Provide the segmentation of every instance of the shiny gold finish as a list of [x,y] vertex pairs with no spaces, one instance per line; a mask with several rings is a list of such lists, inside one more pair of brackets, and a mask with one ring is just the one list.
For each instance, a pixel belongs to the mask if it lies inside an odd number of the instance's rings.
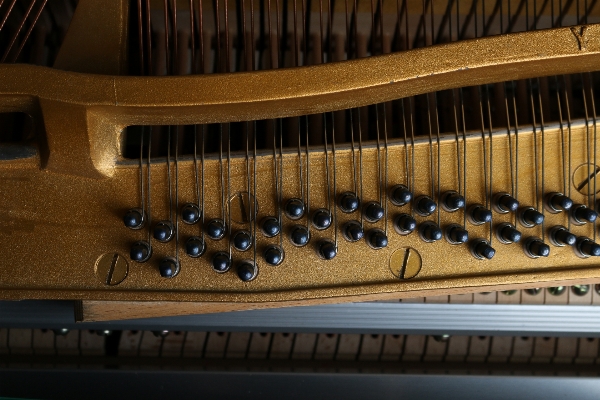
[[[135,232],[124,227],[121,218],[125,211],[139,203],[139,165],[121,158],[121,133],[129,125],[190,124],[254,120],[311,114],[368,105],[444,89],[543,76],[591,71],[600,66],[600,24],[496,36],[445,44],[381,56],[316,66],[246,73],[169,77],[118,77],[124,65],[125,1],[119,1],[98,16],[90,1],[81,2],[92,8],[79,10],[55,66],[71,71],[20,65],[0,65],[0,112],[23,111],[33,116],[41,139],[36,156],[15,161],[0,160],[0,223],[11,228],[0,230],[4,250],[0,259],[0,297],[7,299],[41,298],[154,301],[244,302],[248,303],[305,301],[362,296],[386,296],[397,291],[406,295],[508,285],[537,286],[540,282],[600,280],[600,270],[594,258],[578,258],[570,247],[552,247],[550,258],[530,259],[519,246],[491,242],[498,252],[493,260],[485,261],[472,258],[467,246],[455,246],[446,242],[424,243],[417,234],[402,236],[395,234],[392,224],[395,215],[410,210],[387,203],[389,220],[366,227],[383,229],[386,222],[390,244],[382,250],[372,250],[364,241],[349,244],[339,233],[338,256],[329,262],[318,258],[313,245],[320,239],[334,239],[332,230],[312,231],[313,239],[307,248],[297,248],[284,239],[285,262],[276,268],[259,263],[258,278],[246,284],[238,280],[234,270],[217,276],[208,263],[214,252],[228,249],[227,240],[209,241],[207,255],[197,259],[187,258],[181,245],[189,236],[199,235],[199,226],[179,224],[180,243],[153,243],[153,257],[148,263],[126,266],[120,261],[133,242],[147,238],[149,226]],[[492,141],[483,141],[479,132],[468,134],[466,155],[469,162],[467,204],[486,203],[483,176],[483,149],[493,150],[494,192],[506,191],[510,186],[509,148],[506,130],[496,132]],[[397,141],[379,155],[389,166],[389,187],[402,182],[409,173],[418,177],[414,195],[430,195],[429,143],[422,141],[415,144],[415,171],[405,171],[405,147]],[[542,204],[535,204],[533,131],[523,126],[519,133],[519,201],[542,210]],[[545,191],[562,191],[561,126],[546,126],[545,131],[545,153]],[[275,214],[273,156],[261,154],[256,161],[258,219]],[[154,159],[151,168],[152,220],[157,221],[169,217],[167,170],[164,160]],[[333,171],[333,159],[316,150],[311,153],[310,203],[312,210],[326,205],[326,168]],[[218,160],[209,158],[205,163],[205,220],[222,216]],[[441,192],[458,187],[456,144],[451,136],[441,141]],[[99,20],[95,24],[111,34],[98,52],[82,53],[76,37],[92,14]],[[178,203],[196,202],[194,162],[188,158],[178,160]],[[377,149],[371,144],[363,150],[364,198],[377,198]],[[337,195],[352,188],[352,156],[349,148],[336,149]],[[283,154],[283,200],[298,196],[298,155]],[[246,159],[237,157],[224,161],[230,169],[232,194],[243,192],[247,189]],[[575,150],[587,147],[585,126],[580,120],[572,123],[573,166],[587,163],[584,152]],[[517,227],[527,236],[544,237],[551,226],[568,223],[566,213],[546,214],[546,225],[534,228]],[[158,272],[158,260],[178,255],[182,271],[171,279],[162,279]],[[490,225],[468,225],[470,238],[490,238]],[[440,214],[441,227],[464,220],[461,212]],[[575,235],[594,237],[593,225],[572,226]],[[259,235],[256,245],[259,255],[267,245],[278,242]],[[514,222],[511,215],[494,214],[494,224]],[[578,203],[587,204],[587,195],[574,189],[571,196]],[[337,213],[337,227],[358,216]],[[233,229],[249,228],[242,218],[235,218]],[[400,262],[396,256],[410,247],[409,258]],[[252,256],[233,251],[235,262]],[[41,243],[39,250],[31,252],[31,243]],[[416,217],[420,223],[433,218]],[[286,229],[293,223],[284,218]]]

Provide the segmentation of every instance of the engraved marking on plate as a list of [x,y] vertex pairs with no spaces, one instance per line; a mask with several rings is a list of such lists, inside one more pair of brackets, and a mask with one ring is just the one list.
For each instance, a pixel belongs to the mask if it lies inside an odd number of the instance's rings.
[[579,50],[586,50],[587,42],[587,38],[586,40],[585,35],[587,30],[587,26],[574,26],[570,28],[570,29],[576,38],[578,42],[579,48]]
[[256,208],[256,212],[258,212],[258,205],[253,195],[246,192],[238,192],[231,197],[229,201],[229,206],[231,214],[231,221],[242,224],[248,223],[254,220],[255,210],[251,208],[251,204],[254,204]]
[[[576,168],[573,174],[573,183],[577,191],[584,195],[588,195],[588,187],[589,185],[589,194],[593,195],[594,189],[594,182],[596,178],[600,172],[600,167],[589,164],[583,164]],[[596,193],[600,192],[600,182],[596,182],[595,186],[596,190]]]
[[96,274],[102,283],[111,286],[117,285],[125,279],[128,273],[128,262],[124,257],[117,253],[106,253],[101,255],[96,262],[95,269]]
[[416,276],[421,271],[422,261],[420,254],[414,249],[410,247],[404,247],[397,250],[391,255],[389,264],[391,272],[397,277],[401,279],[410,279]]

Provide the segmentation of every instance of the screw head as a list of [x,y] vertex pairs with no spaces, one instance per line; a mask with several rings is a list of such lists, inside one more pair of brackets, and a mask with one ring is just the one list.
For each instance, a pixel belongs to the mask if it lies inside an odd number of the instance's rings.
[[125,257],[117,253],[105,253],[98,258],[95,265],[95,272],[100,281],[106,285],[112,286],[120,284],[128,275],[128,263]]

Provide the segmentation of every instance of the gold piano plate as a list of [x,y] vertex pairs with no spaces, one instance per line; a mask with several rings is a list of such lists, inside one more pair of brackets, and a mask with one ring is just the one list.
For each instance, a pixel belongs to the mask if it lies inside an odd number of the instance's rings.
[[[0,146],[0,179],[0,299],[59,299],[251,303],[314,301],[362,297],[414,297],[429,293],[471,292],[493,287],[538,287],[555,283],[600,281],[597,258],[580,256],[572,246],[550,246],[549,257],[531,258],[523,247],[536,237],[548,243],[553,227],[567,226],[576,237],[596,240],[596,224],[575,224],[566,212],[549,212],[544,205],[548,193],[566,191],[574,203],[596,208],[596,108],[590,107],[588,120],[561,117],[561,123],[537,123],[464,132],[428,139],[422,131],[414,142],[394,138],[377,143],[365,140],[360,150],[345,143],[334,147],[286,148],[274,155],[261,149],[256,157],[239,151],[220,160],[214,152],[201,161],[188,155],[134,159],[123,156],[128,126],[193,125],[274,119],[340,111],[474,85],[491,85],[506,81],[594,71],[600,63],[600,25],[591,24],[477,38],[354,60],[276,70],[190,76],[142,77],[120,75],[128,63],[126,46],[128,6],[126,1],[100,2],[81,0],[53,69],[27,65],[0,65],[0,113],[24,112],[33,118],[36,142],[16,155]],[[206,240],[206,253],[198,259],[186,256],[185,240],[205,233],[200,225],[180,222],[181,205],[200,202],[197,175],[202,171],[202,221],[231,217],[230,231],[248,230],[257,242],[246,252],[232,250],[229,239]],[[290,229],[297,224],[307,225],[306,216],[297,222],[283,215],[281,237],[268,238],[256,227],[262,218],[280,213],[281,202],[304,196],[312,212],[321,208],[331,209],[333,229],[311,229],[310,244],[300,248],[290,243]],[[337,200],[342,193],[356,189],[355,173],[360,158],[361,202],[383,200],[384,219],[377,223],[363,222],[366,237],[376,228],[387,235],[387,246],[376,250],[364,240],[349,242],[342,231],[345,223],[361,219],[359,211],[347,214],[338,209]],[[136,263],[129,256],[132,243],[149,238],[152,226],[148,221],[140,230],[123,226],[123,214],[140,204],[153,223],[166,219],[175,225],[175,238],[167,243],[152,242],[150,260]],[[474,224],[464,215],[476,204],[492,209],[495,193],[513,193],[522,206],[531,206],[546,216],[541,226],[524,227],[514,213],[493,212],[492,223]],[[415,198],[426,194],[440,204],[442,193],[462,188],[467,207],[454,212],[439,209],[429,217],[413,212],[413,204],[394,206],[388,195],[396,184],[406,184]],[[429,244],[419,232],[427,220],[445,230],[454,223],[467,228],[470,242],[452,245],[446,237]],[[522,232],[521,243],[504,244],[496,237],[499,224],[512,223]],[[393,223],[401,212],[413,216],[419,228],[411,234],[398,234]],[[217,274],[209,263],[217,252],[232,253],[233,265],[227,273]],[[286,258],[277,266],[267,265],[261,257],[267,246],[281,244]],[[257,266],[257,276],[247,283],[239,279],[235,270],[244,259]],[[181,268],[171,279],[162,278],[157,263],[172,256]],[[476,240],[487,240],[496,251],[489,260],[473,255]],[[337,255],[328,261],[319,256],[317,246],[325,240],[336,242]],[[255,197],[257,213],[247,202]],[[269,134],[256,130],[254,138]],[[280,179],[276,195],[272,183]]]

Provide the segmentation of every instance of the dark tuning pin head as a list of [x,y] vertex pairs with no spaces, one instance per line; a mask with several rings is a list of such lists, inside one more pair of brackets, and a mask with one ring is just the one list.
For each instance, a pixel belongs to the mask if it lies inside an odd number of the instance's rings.
[[252,244],[252,238],[251,234],[247,231],[238,231],[233,235],[232,242],[235,249],[239,251],[246,251],[250,249]]
[[181,217],[184,223],[189,224],[194,224],[199,221],[201,215],[199,207],[195,204],[189,203],[183,206],[181,210]]
[[460,209],[465,207],[465,201],[464,197],[459,194],[458,192],[454,191],[447,191],[442,196],[442,206],[446,211],[451,212],[456,211]]
[[585,237],[579,237],[576,241],[576,247],[577,253],[581,256],[585,258],[590,257],[595,257],[600,256],[600,245],[596,243],[590,239]]
[[486,259],[491,260],[494,256],[496,251],[490,246],[489,242],[483,239],[478,239],[473,242],[471,246],[471,251],[474,257],[478,259]]
[[550,247],[546,244],[539,238],[531,237],[525,241],[524,246],[525,254],[532,258],[547,257],[550,253]]
[[189,257],[196,258],[202,256],[204,253],[206,248],[205,243],[202,238],[194,236],[188,239],[185,243],[185,249],[186,253]]
[[323,230],[329,228],[332,222],[332,218],[331,214],[328,210],[324,209],[318,209],[313,213],[312,218],[312,222],[315,228],[319,230]]
[[180,269],[179,263],[175,259],[171,258],[166,258],[161,261],[159,265],[159,269],[160,275],[164,278],[173,278],[179,273]]
[[388,238],[382,230],[378,229],[371,229],[367,234],[367,242],[370,247],[376,250],[384,248],[388,245]]
[[284,254],[283,250],[280,246],[272,245],[265,249],[263,256],[266,263],[273,266],[277,266],[281,264],[284,258]]
[[290,219],[295,220],[301,218],[304,214],[305,209],[304,202],[300,199],[294,198],[287,201],[285,205],[285,210],[286,214]]
[[173,225],[170,221],[161,221],[156,224],[153,230],[153,236],[157,241],[165,243],[171,240],[173,236],[174,232]]
[[493,203],[495,210],[500,213],[505,213],[518,211],[517,210],[519,206],[519,202],[513,197],[507,193],[499,193],[494,196]]
[[430,197],[426,196],[421,196],[415,199],[415,210],[419,215],[424,216],[428,216],[432,214],[437,209],[437,205]]
[[144,222],[144,215],[142,209],[131,209],[126,212],[123,218],[123,223],[124,221],[125,226],[131,229],[139,229],[143,226]]
[[551,212],[555,213],[563,211],[568,211],[573,206],[573,202],[570,198],[566,196],[561,193],[554,192],[549,194],[546,198],[546,209]]
[[454,224],[446,228],[446,237],[449,243],[454,244],[462,244],[468,242],[468,233],[463,227],[459,225]]
[[323,240],[318,243],[317,249],[318,255],[322,258],[326,260],[330,260],[334,258],[337,254],[337,248],[334,242],[333,242],[329,240]]
[[134,261],[141,263],[146,262],[151,256],[152,250],[151,252],[151,247],[149,243],[145,241],[138,241],[131,246],[130,253],[130,258]]
[[212,264],[213,270],[219,273],[223,273],[227,272],[230,268],[231,264],[231,259],[228,253],[223,252],[219,252],[213,255]]
[[390,193],[390,200],[393,204],[398,206],[402,206],[408,203],[412,200],[412,194],[405,185],[398,185],[393,187]]
[[571,216],[574,223],[581,225],[587,223],[593,223],[596,221],[598,214],[593,210],[589,208],[584,205],[579,204],[574,206],[571,210]]
[[384,210],[378,202],[371,202],[366,204],[363,211],[364,217],[367,221],[372,223],[377,222],[384,217]]
[[523,226],[527,227],[531,227],[543,224],[544,219],[544,215],[532,207],[527,207],[521,211],[520,216],[520,221]]
[[419,227],[419,233],[422,239],[426,242],[434,242],[439,241],[442,237],[442,231],[438,225],[431,221],[427,221],[422,223]]
[[350,221],[343,225],[342,229],[343,235],[345,239],[351,242],[355,242],[360,240],[363,236],[364,232],[363,233],[363,228],[359,222],[355,221]]
[[417,225],[416,221],[413,217],[408,214],[399,214],[394,220],[394,227],[397,233],[402,235],[406,235],[411,233],[415,230]]
[[496,230],[499,241],[506,244],[515,243],[519,242],[521,238],[521,232],[517,230],[515,226],[509,223],[501,223]]
[[237,274],[240,280],[244,282],[249,282],[255,279],[258,273],[258,269],[252,261],[247,260],[239,263],[237,267]]
[[561,226],[555,226],[550,230],[549,235],[549,239],[551,243],[557,246],[573,246],[576,242],[577,239],[575,235],[568,231],[567,227]]
[[351,213],[356,211],[359,207],[360,203],[359,199],[356,194],[350,192],[346,192],[340,195],[338,203],[340,208],[342,212],[347,213]]
[[290,233],[290,241],[296,246],[300,247],[304,246],[309,243],[310,237],[309,232],[305,226],[298,225],[293,227]]
[[271,217],[265,217],[261,222],[261,228],[264,235],[268,237],[273,237],[278,235],[280,231],[280,225],[278,219],[274,217],[270,216]]
[[476,225],[480,225],[492,221],[492,212],[481,205],[474,205],[469,208],[468,213],[469,220]]
[[206,233],[208,237],[214,240],[219,240],[223,238],[225,234],[226,230],[226,226],[223,220],[218,219],[214,219],[209,221],[206,227]]

